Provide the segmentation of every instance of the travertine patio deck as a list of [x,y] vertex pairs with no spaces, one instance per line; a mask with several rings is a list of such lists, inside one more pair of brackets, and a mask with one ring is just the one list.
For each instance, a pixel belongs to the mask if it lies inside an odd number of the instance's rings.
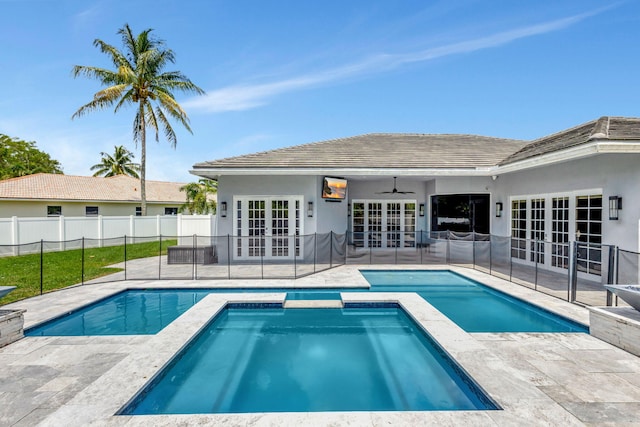
[[[128,425],[186,425],[201,424],[250,425],[299,424],[369,425],[634,425],[640,417],[640,359],[588,335],[582,334],[519,334],[511,333],[467,334],[425,301],[413,294],[343,293],[344,300],[396,300],[410,312],[504,409],[499,411],[298,413],[150,416],[116,416],[112,415],[229,299],[242,300],[283,301],[285,294],[211,294],[155,336],[88,337],[33,337],[25,338],[0,350],[0,425]],[[293,287],[316,286],[333,287],[368,286],[357,269],[427,269],[444,268],[449,269],[583,323],[588,323],[588,310],[474,270],[456,267],[414,265],[368,266],[347,265],[295,280],[238,280],[194,281],[176,280],[115,282],[74,287],[8,305],[2,308],[25,308],[25,325],[30,326],[122,289],[158,287]]]

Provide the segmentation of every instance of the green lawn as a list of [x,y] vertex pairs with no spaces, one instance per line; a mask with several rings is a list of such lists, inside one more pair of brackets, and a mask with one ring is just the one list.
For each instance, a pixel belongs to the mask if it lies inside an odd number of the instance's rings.
[[[0,286],[16,286],[17,288],[0,300],[0,305],[30,297],[40,294],[40,253],[8,257],[0,257]],[[82,282],[82,249],[70,250],[44,253],[42,258],[43,288],[44,292],[62,288]],[[110,246],[102,248],[92,248],[84,250],[84,280],[86,281],[123,270],[120,268],[109,268],[105,266],[124,262],[124,246]],[[177,241],[173,240],[163,240],[161,244],[157,241],[142,243],[126,244],[127,260],[158,256],[159,250],[164,256],[168,246],[176,245]]]

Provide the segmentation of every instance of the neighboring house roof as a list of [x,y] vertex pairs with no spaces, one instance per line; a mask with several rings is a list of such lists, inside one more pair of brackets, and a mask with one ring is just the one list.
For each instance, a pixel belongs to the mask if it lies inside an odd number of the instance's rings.
[[604,117],[530,142],[517,140],[468,135],[443,134],[392,134],[376,133],[305,144],[245,155],[198,163],[193,166],[192,173],[202,176],[213,177],[228,174],[279,174],[294,173],[309,174],[334,171],[338,173],[361,175],[379,173],[417,175],[493,175],[575,159],[601,153],[640,153],[640,118]]
[[470,135],[438,134],[392,134],[376,133],[300,145],[252,154],[194,164],[194,169],[205,168],[320,168],[324,167],[343,168],[472,168],[492,166],[524,146],[524,141]]
[[605,116],[564,131],[532,141],[520,150],[509,156],[499,164],[504,165],[534,157],[559,151],[596,141],[627,141],[631,140],[636,141],[640,140],[640,118],[608,117]]
[[[91,201],[114,202],[140,202],[140,182],[137,178],[121,175],[106,178],[100,177],[76,176],[39,173],[0,181],[0,199],[29,200]],[[146,180],[147,203],[169,203],[173,204],[184,203],[186,195],[178,189],[185,183],[178,183]]]

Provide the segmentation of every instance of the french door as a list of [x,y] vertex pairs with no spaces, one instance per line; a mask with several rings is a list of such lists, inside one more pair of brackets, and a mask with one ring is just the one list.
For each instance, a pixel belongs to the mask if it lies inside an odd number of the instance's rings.
[[590,192],[581,192],[540,196],[527,196],[512,198],[511,203],[511,255],[514,261],[543,265],[552,270],[557,269],[566,270],[569,266],[569,253],[570,241],[575,239],[579,244],[577,256],[579,274],[601,275],[602,211],[602,199],[601,190],[594,190]]
[[352,221],[353,243],[356,247],[379,248],[390,248],[415,247],[416,215],[416,202],[403,200],[399,201],[377,200],[353,200],[352,205]]
[[300,255],[300,237],[302,233],[301,209],[303,197],[299,196],[269,197],[256,196],[252,197],[234,197],[234,222],[235,226],[234,249],[234,255],[236,259],[254,259],[258,258],[271,259],[291,259]]

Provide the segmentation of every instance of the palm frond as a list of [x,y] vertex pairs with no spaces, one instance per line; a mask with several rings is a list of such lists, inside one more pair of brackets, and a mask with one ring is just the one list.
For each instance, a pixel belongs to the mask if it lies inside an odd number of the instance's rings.
[[[156,110],[156,114],[162,126],[165,137],[173,148],[175,148],[177,144],[177,137],[170,123],[162,110],[159,106]],[[187,130],[191,131],[188,125],[186,125]]]
[[115,67],[118,68],[122,66],[126,66],[131,67],[131,65],[124,54],[115,47],[99,39],[95,39],[93,44],[100,49],[103,53],[107,54],[110,58]]

